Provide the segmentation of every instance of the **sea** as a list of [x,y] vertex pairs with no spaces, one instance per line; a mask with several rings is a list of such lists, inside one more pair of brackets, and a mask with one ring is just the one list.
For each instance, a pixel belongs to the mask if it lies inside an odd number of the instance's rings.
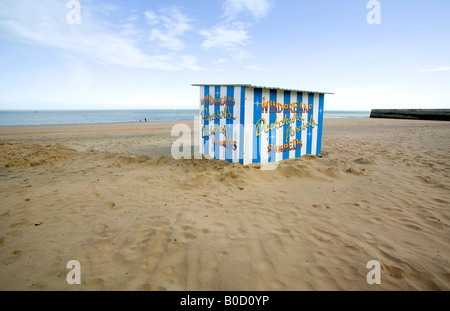
[[[199,109],[173,109],[169,110],[0,110],[0,126],[23,125],[45,125],[68,124],[105,123],[128,122],[174,121],[185,120],[194,120],[195,117],[200,115]],[[324,118],[369,118],[371,111],[324,111]]]

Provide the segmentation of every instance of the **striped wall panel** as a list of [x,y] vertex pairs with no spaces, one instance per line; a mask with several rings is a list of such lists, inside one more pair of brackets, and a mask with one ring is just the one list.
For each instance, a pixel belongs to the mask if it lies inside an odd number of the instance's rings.
[[217,86],[213,85],[200,85],[201,134],[200,153],[211,156],[212,158],[234,162],[238,162],[245,165],[252,163],[267,163],[300,157],[305,154],[319,154],[321,149],[324,103],[324,93],[294,91],[266,88],[226,85]]

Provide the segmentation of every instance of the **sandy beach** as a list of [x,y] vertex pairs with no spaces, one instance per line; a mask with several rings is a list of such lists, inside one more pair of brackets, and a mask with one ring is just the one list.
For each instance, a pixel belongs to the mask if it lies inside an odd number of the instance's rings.
[[[178,137],[171,137],[172,126],[181,122],[164,122],[0,127],[0,290],[313,290],[450,290],[450,122],[435,121],[364,119],[324,119],[322,155],[282,161],[276,170],[262,171],[257,164],[247,166],[209,159],[172,159],[171,146]],[[69,285],[66,281],[68,260],[78,260],[81,265],[81,285]],[[381,265],[381,285],[368,285],[366,263],[377,259]]]

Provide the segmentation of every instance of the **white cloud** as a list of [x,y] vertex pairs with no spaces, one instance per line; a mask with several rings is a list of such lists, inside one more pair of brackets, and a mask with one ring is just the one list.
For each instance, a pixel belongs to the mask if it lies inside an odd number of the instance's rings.
[[159,23],[160,21],[159,17],[153,11],[149,10],[148,10],[144,12],[144,13],[146,20],[149,25],[155,25]]
[[134,37],[140,35],[141,35],[142,31],[141,31],[136,27],[136,23],[135,22],[139,19],[138,15],[131,15],[124,19],[124,21],[117,24],[118,32],[120,36],[130,37]]
[[151,11],[146,11],[145,16],[148,24],[156,26],[156,25],[161,26],[153,29],[150,33],[149,40],[158,42],[159,46],[170,49],[170,50],[179,51],[184,49],[184,42],[180,39],[185,33],[193,28],[191,24],[192,20],[180,12],[178,8],[175,7],[171,8],[160,10],[160,16]]
[[248,31],[245,29],[241,23],[234,23],[231,25],[219,25],[209,30],[203,30],[199,33],[206,38],[202,45],[204,49],[208,50],[212,48],[221,48],[230,49],[234,48],[238,46],[245,46],[249,39]]
[[[192,69],[197,68],[194,62],[196,60],[190,56],[184,56],[147,54],[138,47],[139,37],[135,24],[135,20],[133,16],[125,20],[125,24],[113,25],[108,21],[101,18],[103,14],[93,10],[89,5],[81,5],[81,12],[82,16],[80,25],[69,25],[66,21],[66,17],[69,11],[61,1],[53,0],[30,1],[26,0],[1,0],[0,5],[0,37],[14,41],[18,41],[28,44],[63,50],[81,55],[90,60],[105,65],[119,65],[131,67],[165,70],[180,70],[184,68]],[[181,34],[189,28],[186,19],[174,11],[171,17],[161,17],[161,22],[168,31],[169,36]],[[159,40],[174,50],[176,46],[170,46],[168,41],[164,42],[164,38],[160,34]],[[175,21],[174,25],[170,23],[172,16]]]
[[197,60],[196,56],[186,55],[179,58],[181,59],[180,66],[183,68],[195,71],[202,70],[202,68],[197,65],[196,66]]
[[224,10],[224,14],[227,18],[232,19],[236,18],[236,16],[242,13],[248,13],[254,17],[255,19],[259,19],[265,17],[270,11],[272,7],[272,1],[268,0],[225,0],[223,3]]
[[248,52],[243,48],[247,46],[250,39],[249,30],[251,23],[246,19],[244,23],[240,17],[243,14],[249,14],[257,20],[267,15],[270,11],[272,7],[272,0],[225,0],[222,2],[224,11],[223,16],[225,20],[214,27],[209,29],[202,30],[198,33],[206,38],[201,45],[204,49],[208,50],[212,48],[217,48],[224,49],[231,54],[233,58],[240,59],[248,57]]
[[[114,13],[120,10],[120,7],[116,5],[111,4],[99,3],[89,3],[89,7],[96,11],[97,12],[99,12],[105,15],[109,15],[112,13]],[[84,10],[84,4],[82,0],[80,3]]]
[[153,29],[150,35],[149,39],[152,41],[158,41],[159,46],[162,47],[167,48],[171,50],[178,51],[180,51],[184,49],[184,45],[183,41],[172,35],[164,32],[158,29]]
[[249,65],[245,67],[247,68],[247,69],[259,71],[267,71],[267,70],[256,65]]
[[419,70],[422,72],[431,72],[446,71],[450,71],[450,67],[439,67],[437,68],[430,69],[424,70]]

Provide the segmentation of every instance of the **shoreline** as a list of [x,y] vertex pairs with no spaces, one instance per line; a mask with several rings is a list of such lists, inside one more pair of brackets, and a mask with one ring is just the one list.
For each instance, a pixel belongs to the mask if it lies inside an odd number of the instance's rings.
[[[49,124],[27,125],[0,125],[0,136],[2,129],[10,129],[17,128],[26,127],[31,129],[35,127],[38,128],[53,128],[57,129],[59,127],[100,127],[112,127],[116,125],[119,126],[125,127],[129,125],[147,124],[156,125],[160,125],[182,123],[188,123],[196,121],[192,120],[186,119],[188,120],[175,120],[153,121],[141,122],[137,121],[129,122],[119,122],[83,123],[61,124]],[[368,117],[329,117],[323,119],[328,121],[337,120],[349,121],[351,120],[355,121],[362,120],[391,120],[393,121],[398,120],[418,122],[420,121],[441,122],[445,122],[442,120],[433,120],[417,119],[383,118],[372,118]]]
[[24,125],[0,125],[0,129],[4,128],[13,127],[50,127],[55,126],[53,127],[64,126],[99,126],[106,125],[104,126],[119,125],[129,125],[158,123],[162,123],[185,122],[192,122],[195,120],[172,120],[162,121],[158,120],[156,121],[149,121],[143,122],[145,121],[121,122],[108,122],[86,123],[80,123],[58,124],[40,124],[32,125],[34,124]]
[[[184,119],[186,120],[168,120],[160,121],[162,120],[141,122],[137,121],[129,122],[108,122],[86,123],[57,124],[48,124],[26,125],[0,125],[0,136],[1,134],[1,130],[4,129],[23,128],[51,128],[68,127],[66,128],[81,127],[85,128],[88,127],[112,127],[116,126],[123,127],[135,125],[161,125],[181,123],[192,123],[196,120]],[[386,118],[373,118],[369,117],[335,117],[323,118],[329,122],[334,120],[336,121],[340,120],[343,121],[363,121],[361,120],[370,121],[394,121],[421,122],[421,121],[430,122],[441,122],[445,123],[445,120],[436,120],[414,119]]]
[[[189,121],[193,121],[196,119],[172,120],[157,120],[151,121],[153,120],[144,121],[144,116],[141,116],[143,120],[139,121],[138,120],[132,121],[118,121],[120,122],[113,121],[103,122],[81,123],[73,123],[51,124],[14,124],[0,125],[0,130],[2,127],[13,126],[28,126],[49,125],[68,125],[91,124],[107,124],[130,123],[138,123],[161,122],[167,122],[178,121],[182,122]],[[343,118],[356,119],[363,119],[370,118],[370,111],[325,111],[324,119],[339,119]],[[359,115],[350,116],[346,115],[341,117],[341,113],[367,113],[363,116]],[[335,114],[331,116],[327,116],[327,114]],[[86,112],[84,109],[80,112]],[[200,117],[200,113],[196,116]],[[65,112],[63,111],[56,111],[59,112]],[[169,110],[172,111],[177,111],[175,110]],[[151,111],[153,110],[148,110]],[[182,116],[185,117],[187,116]]]

